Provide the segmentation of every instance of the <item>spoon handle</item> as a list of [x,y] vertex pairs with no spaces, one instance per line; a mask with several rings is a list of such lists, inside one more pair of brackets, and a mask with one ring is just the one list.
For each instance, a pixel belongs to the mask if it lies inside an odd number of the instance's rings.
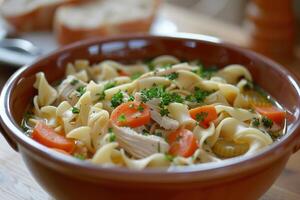
[[32,55],[20,53],[15,51],[9,50],[4,48],[0,48],[0,63],[4,63],[15,67],[20,67],[28,64],[34,61],[37,57]]

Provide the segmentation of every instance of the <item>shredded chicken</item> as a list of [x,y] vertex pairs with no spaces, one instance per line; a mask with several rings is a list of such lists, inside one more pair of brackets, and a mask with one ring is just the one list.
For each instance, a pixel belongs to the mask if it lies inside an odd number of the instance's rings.
[[150,111],[151,117],[155,122],[156,122],[162,127],[169,130],[174,130],[179,128],[179,122],[169,117],[165,116],[161,116],[161,115],[158,111],[154,110],[152,110]]
[[64,101],[68,101],[72,106],[75,105],[78,100],[80,96],[78,91],[75,91],[80,87],[85,87],[87,84],[82,81],[71,75],[70,75],[59,85],[57,89],[58,93],[58,97],[56,101],[58,103]]
[[174,130],[178,128],[179,128],[179,122],[167,116],[161,116],[161,114],[159,112],[159,107],[160,99],[156,98],[155,98],[145,103],[150,107],[150,114],[152,119],[156,122],[162,127],[168,130]]
[[162,138],[154,135],[143,135],[136,132],[132,129],[128,127],[119,127],[115,125],[113,125],[113,130],[116,136],[116,138],[121,148],[122,148],[131,155],[136,158],[144,158],[153,154],[158,153],[164,153],[168,152],[169,148],[169,146],[167,142]]

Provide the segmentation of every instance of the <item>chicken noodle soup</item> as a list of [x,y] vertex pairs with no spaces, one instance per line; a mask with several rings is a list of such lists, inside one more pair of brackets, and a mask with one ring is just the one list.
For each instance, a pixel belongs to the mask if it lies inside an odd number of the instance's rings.
[[41,72],[37,74],[34,86],[37,90],[37,94],[33,100],[33,105],[25,116],[22,125],[28,135],[38,142],[56,151],[96,164],[112,166],[122,166],[134,169],[141,169],[149,167],[164,167],[194,165],[209,162],[219,162],[228,158],[253,154],[272,143],[284,133],[285,121],[285,111],[279,107],[259,88],[253,84],[251,75],[245,67],[237,64],[228,65],[222,69],[203,67],[198,61],[180,62],[176,57],[163,55],[146,62],[140,62],[130,65],[126,65],[110,60],[91,65],[87,60],[78,60],[67,65],[65,77],[60,84],[51,86],[45,78],[45,74]]

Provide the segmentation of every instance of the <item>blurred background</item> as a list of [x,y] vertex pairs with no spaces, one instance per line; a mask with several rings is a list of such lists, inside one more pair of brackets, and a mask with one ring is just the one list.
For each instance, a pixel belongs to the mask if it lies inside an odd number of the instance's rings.
[[[20,38],[30,42],[30,44],[23,41],[11,42],[0,40],[0,63],[20,66],[33,60],[38,56],[45,54],[63,45],[86,38],[140,32],[148,32],[158,34],[181,32],[203,34],[217,37],[221,39],[253,50],[263,54],[283,64],[295,66],[299,59],[300,29],[300,0],[294,0],[170,0],[93,0],[89,1],[81,0],[61,0],[57,1],[41,0],[0,0],[0,33],[0,38],[6,37],[11,38]],[[112,24],[123,17],[124,20],[146,19],[125,28],[113,25],[109,28],[114,32],[104,30],[100,24],[101,31],[96,31],[83,26],[91,25],[101,21],[106,20],[104,24]],[[151,6],[151,2],[156,5],[151,16],[146,16]],[[69,9],[67,3],[54,3],[56,2],[73,2],[75,8]],[[97,8],[90,12],[86,11],[88,6],[85,4],[95,4],[89,7]],[[18,59],[11,59],[14,54]],[[131,14],[127,15],[126,11],[130,10]],[[2,46],[9,50],[4,52]],[[105,16],[101,16],[101,12],[106,13]],[[71,19],[64,21],[63,17]],[[12,54],[11,50],[17,50]],[[29,56],[25,53],[29,50]],[[106,4],[102,2],[111,2]]]
[[[89,1],[81,0],[62,0],[56,1],[42,0],[0,0],[0,12],[2,21],[0,17],[0,38],[6,36],[10,38],[21,38],[31,42],[32,46],[21,41],[8,43],[1,40],[0,45],[0,62],[13,65],[19,66],[55,49],[60,46],[86,38],[140,32],[148,32],[158,34],[181,32],[203,34],[214,36],[226,41],[248,48],[263,54],[283,64],[292,65],[299,60],[300,28],[300,0],[294,0],[170,0],[93,0]],[[23,54],[10,54],[11,51],[1,52],[1,47],[13,45],[9,50],[18,50],[26,45],[25,51],[30,50],[31,57]],[[124,28],[112,24],[120,23],[120,17],[130,21],[141,20],[138,22]],[[88,28],[86,24],[92,25],[104,20],[110,27],[108,31],[99,24],[99,30]],[[91,4],[95,9],[88,12],[87,4]],[[151,1],[154,6],[152,14],[147,16],[151,9]],[[75,4],[72,9],[68,8],[72,6],[65,2],[71,2]],[[18,55],[17,59],[10,59],[13,55]],[[130,9],[131,14],[125,14]],[[64,2],[66,3],[52,3],[54,2]],[[106,14],[102,16],[101,12]],[[64,17],[69,19],[65,21]],[[124,24],[121,20],[120,24]]]

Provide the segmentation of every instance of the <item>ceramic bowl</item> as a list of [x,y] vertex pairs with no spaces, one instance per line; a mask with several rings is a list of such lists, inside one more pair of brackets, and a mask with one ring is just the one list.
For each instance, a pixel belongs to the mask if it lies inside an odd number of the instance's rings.
[[[298,83],[295,77],[280,65],[260,55],[233,45],[224,43],[215,38],[198,35],[179,35],[173,36],[161,36],[139,35],[97,39],[80,42],[59,50],[18,71],[11,77],[3,88],[0,100],[0,120],[2,128],[2,133],[13,148],[21,154],[28,168],[38,183],[51,195],[59,200],[106,199],[128,199],[132,200],[159,199],[185,200],[214,199],[230,200],[235,199],[257,199],[271,186],[283,169],[292,153],[296,152],[300,145],[299,114],[300,102],[299,98],[300,92]],[[33,86],[36,73],[41,71],[45,72],[47,79],[51,82],[62,79],[65,71],[65,65],[78,59],[87,59],[92,63],[101,61],[105,59],[111,59],[123,62],[133,62],[137,60],[152,58],[164,54],[173,55],[183,60],[190,60],[199,59],[207,66],[215,65],[219,67],[236,63],[246,66],[253,76],[254,81],[273,96],[289,112],[287,132],[281,139],[252,156],[243,156],[216,163],[210,163],[187,167],[171,171],[163,169],[148,169],[140,171],[135,171],[124,168],[113,168],[98,166],[61,154],[56,153],[26,136],[20,128],[20,123],[26,108],[30,103],[36,92]]]

